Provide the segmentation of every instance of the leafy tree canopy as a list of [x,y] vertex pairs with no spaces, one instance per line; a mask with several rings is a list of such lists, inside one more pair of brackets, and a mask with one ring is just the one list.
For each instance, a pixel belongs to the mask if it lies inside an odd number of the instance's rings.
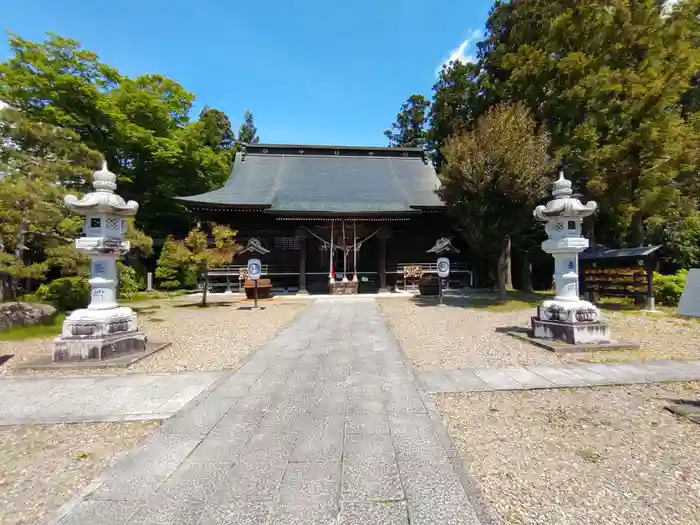
[[527,230],[533,222],[532,211],[535,204],[547,195],[555,162],[549,153],[550,141],[548,133],[537,126],[528,109],[522,104],[500,104],[493,107],[477,121],[474,130],[456,134],[447,140],[443,150],[446,163],[440,175],[442,183],[439,194],[461,226],[466,239],[472,246],[478,246],[492,262],[498,259],[499,290],[505,299],[511,239]]
[[[132,79],[122,75],[115,69],[101,62],[95,53],[81,48],[77,41],[50,34],[45,42],[32,42],[10,34],[11,58],[0,65],[0,98],[21,113],[28,122],[37,122],[74,135],[85,150],[103,155],[119,178],[119,191],[124,197],[140,201],[141,207],[136,223],[150,235],[164,236],[171,232],[186,232],[189,224],[188,214],[172,197],[205,192],[224,183],[230,171],[232,133],[226,116],[218,110],[206,108],[195,122],[188,118],[195,97],[176,82],[161,75],[142,75]],[[26,137],[17,137],[15,143],[20,150],[32,145]]]
[[427,133],[425,126],[427,122],[426,111],[430,104],[423,95],[417,94],[412,94],[402,106],[391,129],[384,131],[384,134],[387,138],[391,147],[425,147],[427,139]]

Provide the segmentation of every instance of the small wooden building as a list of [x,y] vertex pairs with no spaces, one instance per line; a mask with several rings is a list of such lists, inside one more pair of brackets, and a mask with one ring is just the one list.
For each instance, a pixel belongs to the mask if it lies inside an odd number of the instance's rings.
[[[263,264],[263,273],[272,280],[273,286],[301,292],[327,293],[329,281],[357,281],[360,293],[381,291],[405,284],[404,268],[420,266],[423,273],[435,273],[435,255],[426,253],[440,237],[451,237],[457,246],[462,243],[451,231],[451,223],[445,214],[445,207],[435,193],[439,183],[435,170],[423,151],[418,148],[400,148],[253,144],[236,153],[232,173],[223,187],[203,194],[178,198],[182,203],[202,220],[228,224],[238,230],[239,240],[244,246],[251,241],[252,250],[236,258],[229,267],[217,271],[229,281],[236,280],[248,257],[259,257]],[[453,277],[469,285],[470,274],[462,260],[453,260]],[[255,254],[255,245],[264,247],[269,253]],[[462,258],[467,253],[460,245]]]

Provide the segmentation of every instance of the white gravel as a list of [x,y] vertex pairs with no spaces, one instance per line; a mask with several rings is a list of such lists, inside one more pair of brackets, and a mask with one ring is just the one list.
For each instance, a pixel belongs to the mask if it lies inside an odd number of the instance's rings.
[[11,354],[15,356],[0,368],[0,375],[33,375],[48,376],[116,374],[230,370],[238,367],[250,352],[275,336],[308,305],[309,301],[279,299],[261,302],[262,310],[253,311],[240,308],[251,304],[241,301],[216,303],[206,309],[193,306],[181,307],[193,303],[192,298],[176,298],[145,304],[130,305],[139,310],[139,322],[150,341],[171,341],[171,346],[152,355],[125,369],[114,368],[102,369],[94,368],[82,369],[21,371],[13,370],[13,366],[51,353],[53,338],[34,339],[19,341],[0,341],[0,354]]
[[439,409],[466,465],[480,484],[487,502],[504,525],[700,525],[700,425],[662,410],[665,398],[700,398],[700,383],[677,383],[669,385],[447,395],[437,397]]
[[408,299],[392,299],[378,300],[391,330],[416,368],[420,370],[454,369],[459,368],[520,366],[555,363],[562,361],[554,353],[518,340],[504,333],[513,327],[528,327],[532,309],[510,312],[502,312],[456,306],[425,306]]
[[45,426],[35,425],[0,427],[0,521],[0,525],[27,525],[41,523],[96,477],[101,472],[143,439],[153,433],[160,422],[125,422],[91,424]]

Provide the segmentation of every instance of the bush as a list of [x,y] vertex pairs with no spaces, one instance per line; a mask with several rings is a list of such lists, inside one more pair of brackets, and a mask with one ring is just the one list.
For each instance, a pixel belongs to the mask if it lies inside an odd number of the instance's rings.
[[87,307],[90,300],[90,286],[88,280],[83,277],[66,277],[53,280],[47,284],[42,285],[36,290],[36,295],[44,301],[53,304],[59,311],[68,311]]
[[157,263],[155,274],[158,283],[158,287],[169,290],[181,288],[193,288],[197,285],[198,279],[198,275],[195,265],[191,262],[189,252],[182,243],[174,240],[170,235],[166,240]]
[[118,286],[117,288],[118,292],[118,297],[128,299],[134,296],[140,289],[137,273],[135,269],[120,262],[117,262]]
[[680,270],[673,275],[663,275],[655,272],[653,278],[655,299],[659,304],[663,304],[669,306],[677,306],[687,281],[688,270]]

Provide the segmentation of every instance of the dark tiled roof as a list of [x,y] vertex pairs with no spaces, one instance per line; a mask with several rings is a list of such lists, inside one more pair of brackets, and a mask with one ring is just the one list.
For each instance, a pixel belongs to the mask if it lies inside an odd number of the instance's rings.
[[254,208],[281,213],[402,213],[415,212],[421,209],[442,208],[443,204],[434,193],[439,184],[434,168],[424,157],[423,151],[417,148],[395,148],[256,144],[247,146],[246,151],[237,153],[231,176],[222,188],[203,194],[179,198],[186,206]]
[[581,260],[594,260],[618,258],[631,257],[645,257],[657,251],[662,246],[658,245],[656,246],[646,246],[629,248],[609,249],[605,247],[600,247],[595,250],[589,249],[585,250],[578,255]]

